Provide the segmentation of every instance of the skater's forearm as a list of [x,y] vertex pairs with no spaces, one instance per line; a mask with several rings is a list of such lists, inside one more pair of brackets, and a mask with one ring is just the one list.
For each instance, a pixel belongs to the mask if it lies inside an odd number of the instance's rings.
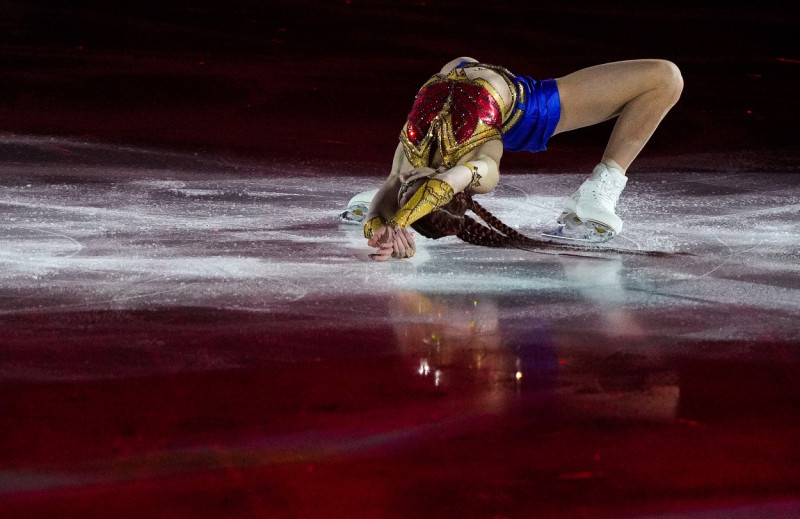
[[480,160],[474,159],[456,166],[436,175],[434,178],[447,182],[453,188],[456,193],[463,191],[468,188],[473,188],[481,185],[481,180],[490,176],[492,170],[497,177],[497,166],[495,162],[488,158],[484,158]]
[[387,179],[378,191],[373,199],[367,214],[366,220],[370,220],[376,217],[380,217],[385,221],[389,219],[396,212],[398,207],[397,200],[397,193],[400,186],[400,181],[397,176]]
[[477,193],[488,193],[497,185],[499,178],[499,164],[503,153],[502,142],[498,140],[492,140],[481,145],[472,156],[460,164],[441,173],[435,177],[450,184],[456,193],[469,189]]
[[366,217],[367,221],[378,216],[387,221],[398,210],[397,195],[401,184],[400,175],[400,170],[403,164],[405,157],[403,152],[402,145],[398,145],[395,152],[390,175],[379,189],[372,201]]

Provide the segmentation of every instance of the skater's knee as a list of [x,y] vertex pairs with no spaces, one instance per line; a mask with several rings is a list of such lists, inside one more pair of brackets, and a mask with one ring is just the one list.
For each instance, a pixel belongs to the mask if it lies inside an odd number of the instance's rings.
[[671,106],[677,102],[682,92],[684,83],[680,70],[676,64],[670,61],[664,60],[656,60],[654,63],[655,71],[659,87],[662,92],[666,102]]

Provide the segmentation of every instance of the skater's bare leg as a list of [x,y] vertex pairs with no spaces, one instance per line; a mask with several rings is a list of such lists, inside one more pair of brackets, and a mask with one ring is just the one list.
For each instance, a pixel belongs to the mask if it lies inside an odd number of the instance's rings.
[[604,64],[580,70],[556,80],[562,105],[561,118],[555,130],[555,134],[600,123],[617,116],[614,127],[603,156],[602,162],[617,167],[624,173],[646,144],[665,115],[678,100],[682,91],[683,81],[679,70],[672,62],[661,60],[634,60]]

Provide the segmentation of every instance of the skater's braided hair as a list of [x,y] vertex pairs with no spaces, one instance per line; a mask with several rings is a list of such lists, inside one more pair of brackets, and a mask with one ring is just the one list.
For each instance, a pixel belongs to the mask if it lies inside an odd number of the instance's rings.
[[[456,236],[466,242],[479,246],[501,248],[515,248],[535,252],[549,251],[561,254],[572,251],[583,252],[597,249],[592,247],[575,244],[566,244],[531,238],[509,227],[473,199],[470,190],[455,194],[449,203],[417,220],[411,226],[426,238],[437,239],[449,236]],[[632,250],[603,247],[604,251],[658,257],[664,257],[677,254],[659,251]],[[420,182],[413,180],[413,185],[400,196],[400,206],[404,205],[420,186]],[[465,213],[471,211],[483,221],[483,224]]]
[[[437,239],[448,236],[456,236],[466,242],[479,246],[500,248],[545,249],[563,248],[546,241],[533,239],[509,227],[473,199],[470,191],[464,191],[454,195],[453,199],[447,204],[413,223],[412,227],[423,236],[433,239]],[[465,213],[469,209],[483,221],[485,225]],[[411,196],[415,190],[411,188],[407,196]]]

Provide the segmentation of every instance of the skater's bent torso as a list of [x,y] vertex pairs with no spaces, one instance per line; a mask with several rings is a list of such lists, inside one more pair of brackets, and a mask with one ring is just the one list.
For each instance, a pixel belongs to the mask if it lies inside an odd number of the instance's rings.
[[471,58],[460,58],[450,62],[420,88],[401,132],[389,177],[377,194],[368,216],[380,216],[386,220],[391,219],[398,209],[398,194],[402,185],[416,178],[429,177],[448,171],[458,165],[467,165],[471,169],[482,163],[479,181],[469,186],[473,193],[489,193],[499,181],[499,164],[504,151],[537,151],[545,149],[545,143],[556,127],[560,113],[559,95],[555,80],[538,81],[525,76],[518,76],[501,66],[480,63]]
[[555,131],[561,116],[561,104],[556,79],[537,80],[527,76],[518,76],[503,67],[471,61],[453,61],[426,82],[418,93],[411,111],[400,135],[400,140],[406,160],[414,168],[443,166],[450,168],[469,159],[473,152],[489,141],[498,141],[505,150],[537,152],[546,149],[546,143]]

